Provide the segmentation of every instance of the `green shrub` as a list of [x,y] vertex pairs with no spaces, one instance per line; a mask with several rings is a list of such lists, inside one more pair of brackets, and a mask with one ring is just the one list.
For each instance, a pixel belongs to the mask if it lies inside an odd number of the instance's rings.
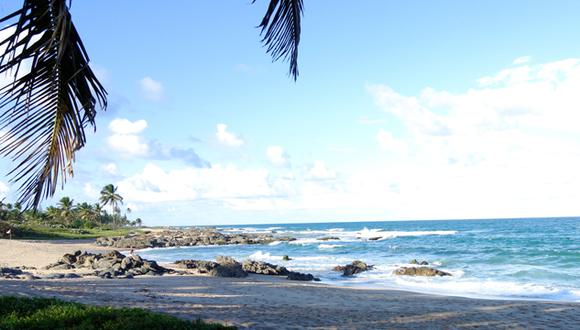
[[0,329],[198,329],[202,330],[225,329],[235,329],[235,327],[228,327],[217,324],[205,323],[199,320],[195,321],[189,321],[180,319],[167,315],[134,308],[125,308],[99,307],[61,301],[56,299],[36,298],[20,298],[7,296],[0,298]]

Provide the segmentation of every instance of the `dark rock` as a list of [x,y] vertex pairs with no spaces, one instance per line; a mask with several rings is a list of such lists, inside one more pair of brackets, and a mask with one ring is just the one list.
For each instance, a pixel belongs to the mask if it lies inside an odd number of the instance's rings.
[[19,269],[18,268],[0,267],[0,278],[11,279],[23,279],[26,275],[30,275],[31,274],[24,273]]
[[17,268],[20,268],[22,270],[37,270],[37,268],[36,267],[28,266],[21,266]]
[[336,240],[340,240],[340,238],[338,237],[331,236],[329,237],[321,237],[316,239],[322,241]]
[[124,255],[118,251],[117,250],[113,250],[103,255],[104,258],[109,259],[117,259],[121,260],[126,257]]
[[239,264],[234,258],[227,256],[217,256],[216,258],[216,262],[219,264],[223,266],[228,265],[232,265]]
[[225,277],[232,277],[239,278],[248,277],[248,272],[244,271],[241,264],[231,257],[219,256],[216,259],[219,265],[208,273],[210,276]]
[[426,261],[418,261],[417,259],[413,259],[408,263],[417,265],[421,265],[425,266],[430,264]]
[[22,270],[15,268],[1,267],[0,270],[0,276],[6,276],[19,275],[23,274]]
[[349,276],[373,269],[373,265],[369,265],[359,260],[355,260],[357,261],[354,261],[350,264],[343,266],[337,266],[332,270],[336,271],[340,271],[344,272],[342,276]]
[[195,271],[200,274],[208,274],[212,270],[218,267],[220,265],[217,263],[212,261],[194,260],[180,260],[175,262],[176,266],[180,268],[191,269]]
[[129,257],[125,257],[121,262],[120,267],[125,270],[129,269],[133,267],[135,263],[133,259],[134,258]]
[[261,274],[266,275],[272,275],[287,276],[290,272],[284,267],[260,261],[245,260],[242,265],[243,270],[249,273]]
[[288,261],[292,260],[288,255],[284,255],[282,259],[284,261]]
[[382,238],[383,237],[380,236],[376,237],[371,237],[367,239],[370,241],[374,241],[378,240]]
[[72,279],[75,278],[81,278],[81,276],[77,274],[73,273],[66,273],[68,274],[64,274],[64,278]]
[[241,266],[235,267],[237,266],[221,266],[221,265],[213,269],[208,273],[210,276],[223,277],[231,277],[240,278],[247,277],[248,273],[242,270]]
[[116,259],[111,259],[104,257],[105,258],[98,259],[94,264],[94,268],[97,269],[106,269],[111,268],[114,264],[119,263],[119,265],[122,260]]
[[63,263],[59,263],[61,264],[55,264],[51,267],[48,269],[55,270],[66,270],[75,268],[75,266],[69,264]]
[[429,267],[402,267],[394,271],[395,276],[396,275],[419,276],[451,276],[452,274]]
[[320,281],[320,279],[315,277],[311,274],[307,274],[296,272],[289,272],[287,279],[291,280],[300,281]]
[[209,245],[244,244],[263,244],[270,243],[274,241],[290,241],[296,239],[291,237],[275,237],[270,234],[224,234],[219,232],[215,229],[201,228],[195,228],[184,230],[169,230],[154,233],[148,232],[127,235],[119,237],[101,237],[96,240],[95,244],[102,246],[121,248],[132,248],[137,249],[155,247]]
[[[49,265],[46,269],[59,269],[82,268],[95,269],[94,275],[104,278],[110,278],[143,275],[160,275],[172,271],[158,265],[155,261],[145,260],[138,256],[134,255],[126,256],[116,251],[112,251],[105,254],[94,254],[86,252],[81,252],[77,251],[74,255],[77,261],[72,265],[65,262],[70,260],[71,254],[65,255],[59,263]],[[68,274],[72,276],[76,277],[76,274]]]
[[77,262],[77,256],[73,254],[64,254],[60,261],[63,263],[71,265]]

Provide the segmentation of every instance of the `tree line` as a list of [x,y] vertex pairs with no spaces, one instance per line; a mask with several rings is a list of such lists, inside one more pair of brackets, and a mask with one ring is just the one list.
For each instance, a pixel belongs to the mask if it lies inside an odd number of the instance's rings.
[[73,199],[69,197],[63,197],[53,206],[49,206],[44,209],[29,209],[25,210],[20,202],[10,203],[6,203],[4,200],[0,201],[0,221],[8,222],[16,224],[35,224],[53,227],[68,228],[85,228],[108,227],[116,228],[130,226],[137,227],[142,225],[142,221],[139,217],[131,221],[128,217],[131,212],[131,208],[126,208],[122,209],[123,198],[118,192],[118,188],[112,184],[108,184],[102,188],[98,202],[94,203],[85,202],[75,203]]

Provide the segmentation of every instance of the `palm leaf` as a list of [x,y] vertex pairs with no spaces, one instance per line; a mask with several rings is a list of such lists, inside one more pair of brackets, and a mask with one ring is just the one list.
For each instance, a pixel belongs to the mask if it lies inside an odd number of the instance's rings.
[[289,74],[296,80],[299,73],[298,68],[298,47],[300,42],[301,24],[301,17],[303,13],[303,0],[270,0],[269,6],[259,26],[263,35],[262,42],[272,57],[273,61],[282,59],[290,63]]
[[[72,163],[75,159],[75,152],[85,145],[85,128],[89,125],[94,127],[97,104],[104,110],[107,104],[105,90],[89,66],[89,59],[79,35],[72,22],[66,0],[25,0],[22,9],[0,19],[0,25],[15,20],[1,31],[14,31],[11,35],[0,41],[0,48],[6,48],[0,56],[0,75],[13,77],[12,82],[0,88],[0,155],[11,158],[15,165],[10,172],[11,182],[19,183],[19,200],[29,208],[38,206],[41,200],[54,194],[59,181],[64,185],[67,177],[73,175]],[[30,69],[25,68],[29,63]]]

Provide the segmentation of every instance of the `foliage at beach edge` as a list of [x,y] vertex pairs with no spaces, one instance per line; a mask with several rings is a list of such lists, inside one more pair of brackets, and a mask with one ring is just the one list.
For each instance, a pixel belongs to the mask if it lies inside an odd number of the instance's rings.
[[134,308],[119,308],[90,306],[77,303],[67,302],[55,299],[39,298],[22,298],[6,296],[0,298],[0,329],[107,329],[195,329],[204,330],[235,329],[237,328],[214,323],[207,323],[200,320],[192,321],[183,320],[172,316]]

